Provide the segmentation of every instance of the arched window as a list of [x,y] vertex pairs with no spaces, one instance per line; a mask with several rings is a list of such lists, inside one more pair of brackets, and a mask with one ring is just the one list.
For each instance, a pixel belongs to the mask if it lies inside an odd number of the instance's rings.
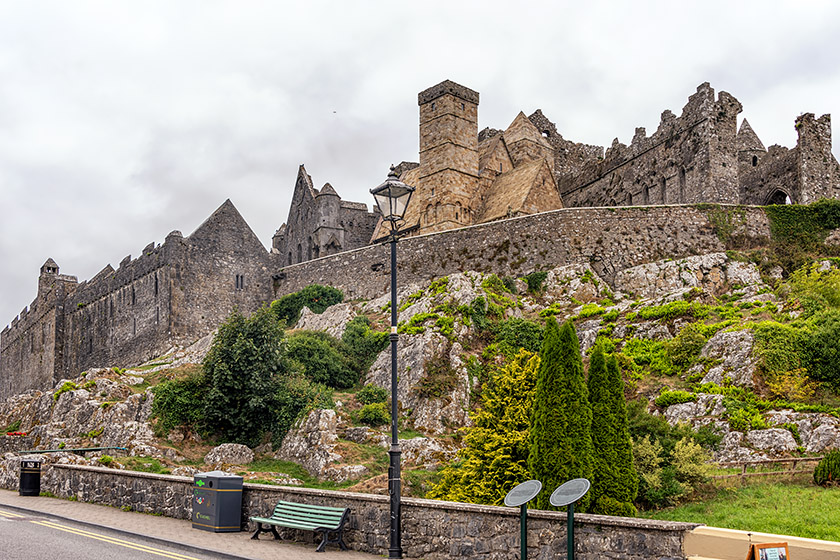
[[291,265],[292,263],[292,253],[290,250],[288,253],[288,264]]
[[783,205],[792,203],[790,197],[783,190],[777,190],[768,197],[766,205]]
[[686,173],[684,168],[680,168],[679,173],[679,203],[685,203],[686,199],[686,195],[685,191],[686,185]]
[[754,155],[752,158],[752,166],[755,167],[757,166],[758,161],[758,157]]
[[302,245],[299,243],[297,247],[297,262],[299,263],[303,261],[303,258]]

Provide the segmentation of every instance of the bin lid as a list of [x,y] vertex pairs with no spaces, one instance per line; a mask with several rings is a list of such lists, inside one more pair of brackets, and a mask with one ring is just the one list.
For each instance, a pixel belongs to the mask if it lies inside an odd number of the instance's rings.
[[231,477],[234,478],[242,478],[241,476],[229,473],[220,470],[208,471],[210,472],[196,473],[194,475],[195,477],[210,478],[210,477],[215,478]]

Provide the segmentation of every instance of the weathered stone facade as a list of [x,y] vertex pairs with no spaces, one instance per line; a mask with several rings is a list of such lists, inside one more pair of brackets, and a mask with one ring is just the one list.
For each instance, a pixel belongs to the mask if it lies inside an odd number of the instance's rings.
[[[468,557],[490,560],[507,559],[519,548],[519,509],[477,505],[402,497],[402,542],[405,557],[431,560]],[[44,469],[41,488],[60,497],[75,499],[188,520],[191,514],[192,478],[71,465],[54,464]],[[674,560],[687,558],[683,548],[686,536],[697,524],[579,514],[575,518],[576,557],[582,560],[620,559],[625,560]],[[344,539],[351,549],[377,554],[388,554],[389,500],[387,496],[244,483],[242,517],[243,528],[247,527],[249,516],[264,515],[273,509],[279,499],[351,509],[351,520]],[[564,554],[566,550],[566,513],[530,510],[528,522],[529,558],[548,558]],[[311,543],[317,538],[313,533],[282,529],[281,537]],[[0,480],[2,487],[16,488],[18,481],[10,477]]]
[[379,217],[378,211],[369,212],[365,204],[343,201],[328,182],[320,191],[314,188],[311,178],[301,164],[299,169],[289,213],[287,220],[275,233],[272,240],[272,252],[279,255],[283,264],[289,265],[365,246],[369,243]]
[[212,331],[235,307],[246,313],[254,310],[272,297],[270,256],[231,202],[227,201],[187,238],[177,231],[170,233],[162,245],[148,244],[137,259],[125,258],[116,270],[109,265],[88,281],[78,283],[75,277],[59,274],[59,266],[51,259],[42,267],[37,298],[0,335],[0,399],[35,388],[47,388],[63,377],[72,377],[87,368],[137,364],[162,354],[174,345],[190,342]]

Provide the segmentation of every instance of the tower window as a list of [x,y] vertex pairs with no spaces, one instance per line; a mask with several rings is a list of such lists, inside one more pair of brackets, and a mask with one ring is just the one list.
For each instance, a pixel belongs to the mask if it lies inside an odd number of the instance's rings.
[[757,166],[758,161],[758,157],[754,155],[752,158],[752,166],[755,167]]
[[465,103],[461,103],[461,109],[464,110],[465,110]]
[[240,290],[244,289],[244,275],[237,274],[236,276],[235,274],[235,288],[236,290]]
[[432,110],[435,110],[436,107],[436,103],[434,102],[432,102],[431,107]]

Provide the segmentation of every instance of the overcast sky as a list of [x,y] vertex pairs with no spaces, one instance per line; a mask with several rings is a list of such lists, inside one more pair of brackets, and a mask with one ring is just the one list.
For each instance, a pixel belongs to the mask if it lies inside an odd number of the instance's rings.
[[566,139],[606,146],[616,137],[629,144],[637,125],[653,133],[665,108],[678,113],[700,82],[731,93],[744,104],[743,114],[766,145],[795,146],[794,118],[804,112],[840,114],[840,1],[706,1],[560,2],[427,0],[423,2],[373,1],[78,1],[0,0],[0,329],[33,300],[39,267],[51,256],[65,273],[87,280],[109,263],[116,267],[125,255],[137,256],[149,242],[161,243],[176,228],[187,235],[229,197],[267,247],[286,216],[298,165],[305,164],[317,188],[329,181],[344,199],[372,203],[368,190],[386,178],[389,164],[418,159],[418,92],[447,78],[480,92],[479,127],[506,128],[521,109],[528,114],[540,107]]

